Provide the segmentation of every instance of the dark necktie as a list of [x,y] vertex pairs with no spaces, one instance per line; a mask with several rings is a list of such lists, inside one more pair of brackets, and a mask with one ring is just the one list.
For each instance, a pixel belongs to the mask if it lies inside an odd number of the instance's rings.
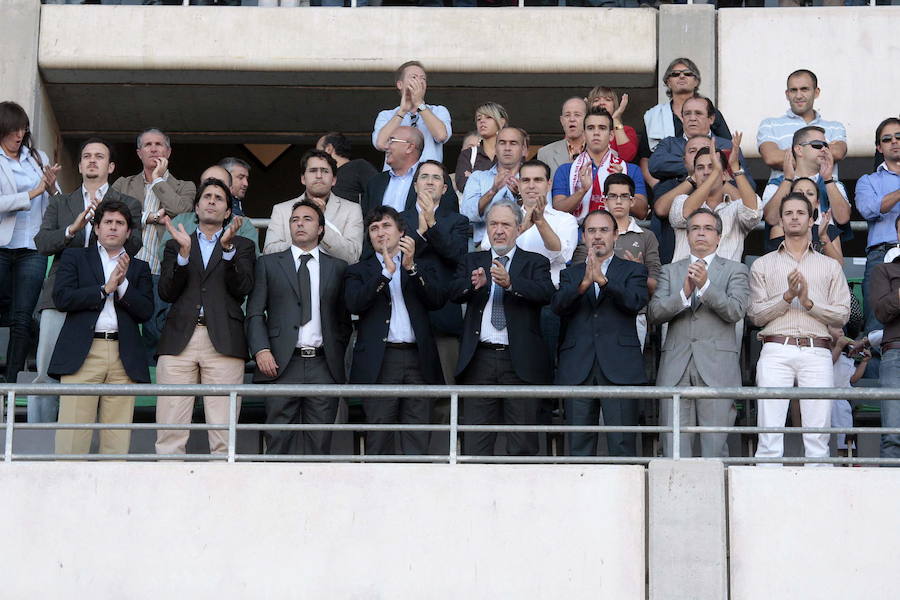
[[305,254],[300,256],[300,265],[297,273],[301,297],[301,325],[306,325],[311,319],[311,290],[310,275],[307,263],[312,258],[312,254]]
[[[691,298],[691,305],[692,311],[696,311],[699,307],[701,303],[701,301],[698,295],[699,291],[699,287],[693,291]],[[704,266],[708,265],[704,259],[700,258],[694,264],[700,263]]]
[[[491,324],[499,331],[505,329],[507,325],[503,302],[504,293],[505,289],[495,283],[491,315]],[[509,260],[509,256],[502,256],[497,258],[505,268]]]

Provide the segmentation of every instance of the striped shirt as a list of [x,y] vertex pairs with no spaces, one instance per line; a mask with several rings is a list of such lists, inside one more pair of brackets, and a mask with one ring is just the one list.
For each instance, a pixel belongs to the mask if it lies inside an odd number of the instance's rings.
[[[790,148],[793,136],[796,131],[807,126],[818,126],[825,130],[825,139],[829,142],[846,142],[846,131],[844,125],[837,121],[828,121],[823,119],[818,111],[814,111],[815,116],[813,120],[808,123],[800,116],[795,114],[789,109],[783,116],[764,119],[760,124],[757,134],[757,148],[766,142],[775,143],[782,151]],[[784,174],[779,170],[773,169],[770,174],[770,181]],[[839,175],[837,163],[833,170],[833,178],[838,179]]]
[[[801,337],[817,337],[830,338],[828,326],[840,328],[847,322],[850,312],[850,294],[848,285],[842,269],[838,262],[815,251],[809,245],[798,263],[782,243],[778,249],[759,258],[752,264],[750,279],[750,304],[747,316],[758,326],[762,327],[759,338],[774,335]],[[798,299],[794,298],[791,303],[785,302],[783,295],[787,288],[787,275],[797,268],[805,278],[809,289],[808,296],[814,305],[809,311],[802,307]]]
[[[716,213],[722,220],[723,228],[716,254],[730,260],[740,262],[744,249],[744,241],[748,234],[762,219],[762,203],[757,195],[756,200],[757,209],[752,209],[746,206],[740,198],[732,199],[728,194],[724,194],[724,200],[711,209],[705,202],[700,207],[709,209]],[[683,212],[684,205],[689,196],[683,193],[674,199],[671,206],[669,216],[669,222],[675,233],[675,246],[672,263],[685,258],[690,254],[690,246],[688,241],[687,230],[688,221]]]

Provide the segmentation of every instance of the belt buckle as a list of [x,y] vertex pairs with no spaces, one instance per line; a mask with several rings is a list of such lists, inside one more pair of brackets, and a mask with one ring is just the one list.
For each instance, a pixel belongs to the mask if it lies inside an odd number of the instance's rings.
[[316,357],[316,348],[312,347],[302,347],[300,350],[301,357],[306,358]]

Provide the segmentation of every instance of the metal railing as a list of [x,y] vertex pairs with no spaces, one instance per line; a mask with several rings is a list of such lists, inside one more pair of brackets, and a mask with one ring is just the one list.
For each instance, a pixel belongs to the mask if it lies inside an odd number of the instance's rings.
[[[232,386],[218,385],[96,384],[19,384],[0,386],[0,411],[5,397],[6,411],[4,461],[9,462],[16,460],[205,460],[235,462],[264,461],[339,462],[528,463],[610,463],[645,464],[657,457],[563,456],[476,456],[459,454],[457,441],[460,433],[472,432],[597,433],[623,432],[672,434],[673,459],[683,459],[680,438],[681,433],[734,433],[738,434],[787,433],[900,434],[900,428],[874,427],[761,427],[739,426],[720,427],[698,426],[684,427],[680,425],[680,399],[758,400],[767,398],[882,401],[900,399],[900,389],[862,388],[744,388],[622,386],[433,386],[256,384]],[[221,425],[139,423],[121,424],[15,423],[15,397],[22,394],[58,395],[191,396],[214,395],[229,397],[229,422]],[[529,398],[547,399],[570,398],[619,398],[637,401],[651,399],[672,402],[673,426],[470,425],[459,424],[459,401],[464,397]],[[396,424],[242,424],[237,422],[237,396],[248,397],[274,396],[364,398],[405,397],[450,398],[449,424],[408,425]],[[229,434],[228,453],[220,455],[193,454],[163,455],[152,454],[96,455],[17,454],[13,452],[13,441],[16,430],[52,430],[122,430],[227,430]],[[236,439],[238,431],[276,431],[419,431],[442,432],[449,436],[449,452],[444,455],[287,455],[237,454]],[[759,458],[749,456],[715,459],[730,464],[782,463],[787,464],[821,463],[900,466],[900,459],[852,457],[805,457]]]

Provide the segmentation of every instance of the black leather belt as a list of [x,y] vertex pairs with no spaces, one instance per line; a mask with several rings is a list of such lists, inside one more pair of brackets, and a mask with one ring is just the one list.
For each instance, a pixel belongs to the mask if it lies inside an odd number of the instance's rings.
[[498,351],[504,351],[508,349],[508,345],[492,343],[484,342],[479,342],[479,347],[481,348]]
[[93,337],[95,339],[118,340],[118,332],[94,332]]
[[296,347],[293,354],[294,356],[298,356],[304,358],[309,358],[316,357],[324,355],[324,347]]
[[385,344],[385,348],[396,349],[401,349],[405,350],[412,349],[417,349],[417,343],[395,343],[389,342]]

